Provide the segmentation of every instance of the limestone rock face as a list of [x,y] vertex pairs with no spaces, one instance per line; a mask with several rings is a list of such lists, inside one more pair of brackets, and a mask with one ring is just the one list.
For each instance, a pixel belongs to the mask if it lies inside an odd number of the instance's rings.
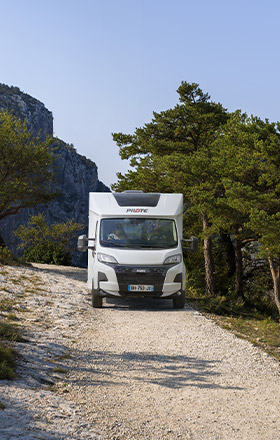
[[48,136],[53,136],[53,113],[46,109],[43,103],[27,94],[20,91],[19,87],[10,87],[0,83],[0,110],[4,110],[6,109],[10,111],[18,118],[23,121],[25,121],[30,130],[36,137],[38,136],[43,139]]
[[[26,224],[30,216],[43,212],[47,219],[48,223],[58,223],[73,220],[83,225],[81,232],[87,234],[88,216],[88,206],[89,192],[110,192],[109,188],[99,181],[97,167],[94,162],[77,153],[74,147],[58,139],[54,139],[54,151],[55,159],[53,167],[54,169],[54,188],[60,195],[47,205],[40,205],[32,209],[28,208],[21,210],[18,215],[10,216],[3,219],[0,223],[1,234],[6,244],[15,252],[17,247],[18,241],[13,235],[13,231],[18,228],[21,224]],[[42,138],[53,135],[53,120],[52,113],[39,101],[23,93],[16,87],[10,87],[0,84],[0,110],[8,109],[21,120],[25,120],[28,126],[33,134]],[[86,255],[74,251],[73,264],[81,266],[86,266],[87,262]],[[77,246],[73,243],[73,249]]]

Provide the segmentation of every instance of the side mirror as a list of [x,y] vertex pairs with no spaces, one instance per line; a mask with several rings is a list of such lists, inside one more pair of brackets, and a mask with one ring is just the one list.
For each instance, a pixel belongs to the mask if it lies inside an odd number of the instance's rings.
[[77,246],[78,251],[82,252],[86,252],[89,248],[90,249],[94,250],[95,248],[94,243],[90,246],[88,245],[88,241],[90,240],[94,242],[95,239],[93,238],[87,238],[87,236],[86,235],[82,235],[78,237]]
[[78,251],[83,252],[87,251],[88,247],[87,244],[88,240],[86,235],[81,235],[78,237],[77,246]]
[[186,251],[194,252],[198,251],[199,246],[199,242],[198,238],[193,236],[189,239],[183,239],[182,242],[184,242],[188,243],[188,247],[183,248],[183,250],[188,250]]

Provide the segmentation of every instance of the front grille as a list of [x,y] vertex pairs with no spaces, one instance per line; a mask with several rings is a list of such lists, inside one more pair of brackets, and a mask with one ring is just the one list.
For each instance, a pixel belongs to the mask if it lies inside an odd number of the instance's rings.
[[[120,291],[120,293],[128,293],[128,285],[132,284],[137,285],[154,285],[154,292],[150,292],[146,293],[148,295],[162,293],[163,285],[165,279],[166,273],[169,268],[167,265],[166,267],[160,266],[126,266],[116,265],[115,269]],[[141,292],[141,296],[145,294],[145,292]],[[129,293],[133,295],[135,293],[131,292]],[[140,293],[139,292],[135,292],[136,295]]]

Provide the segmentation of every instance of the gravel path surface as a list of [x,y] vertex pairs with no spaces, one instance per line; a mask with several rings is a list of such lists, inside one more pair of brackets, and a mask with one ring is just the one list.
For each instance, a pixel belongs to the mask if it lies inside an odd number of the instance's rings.
[[17,380],[0,382],[0,401],[7,407],[0,411],[0,440],[70,439],[117,440],[173,440],[177,439],[208,440],[216,439],[233,440],[274,440],[280,437],[280,406],[279,395],[280,371],[279,364],[260,350],[222,329],[199,313],[187,307],[183,310],[173,310],[169,301],[142,300],[115,302],[111,300],[104,301],[104,309],[91,309],[90,296],[85,284],[86,270],[35,264],[33,268],[0,267],[0,293],[2,299],[17,300],[13,308],[24,324],[24,335],[28,342],[14,344],[20,356]]

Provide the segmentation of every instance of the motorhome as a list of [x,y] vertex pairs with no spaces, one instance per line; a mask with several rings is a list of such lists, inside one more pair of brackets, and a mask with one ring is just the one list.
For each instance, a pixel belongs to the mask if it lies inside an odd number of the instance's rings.
[[[155,297],[172,299],[174,308],[183,308],[185,303],[185,283],[186,273],[183,258],[183,194],[146,193],[139,191],[127,191],[120,193],[89,193],[89,222],[88,237],[81,235],[78,240],[78,250],[83,251],[88,250],[88,287],[92,293],[92,304],[94,308],[101,308],[103,297]],[[195,250],[198,242],[194,236],[188,240],[189,250]]]

